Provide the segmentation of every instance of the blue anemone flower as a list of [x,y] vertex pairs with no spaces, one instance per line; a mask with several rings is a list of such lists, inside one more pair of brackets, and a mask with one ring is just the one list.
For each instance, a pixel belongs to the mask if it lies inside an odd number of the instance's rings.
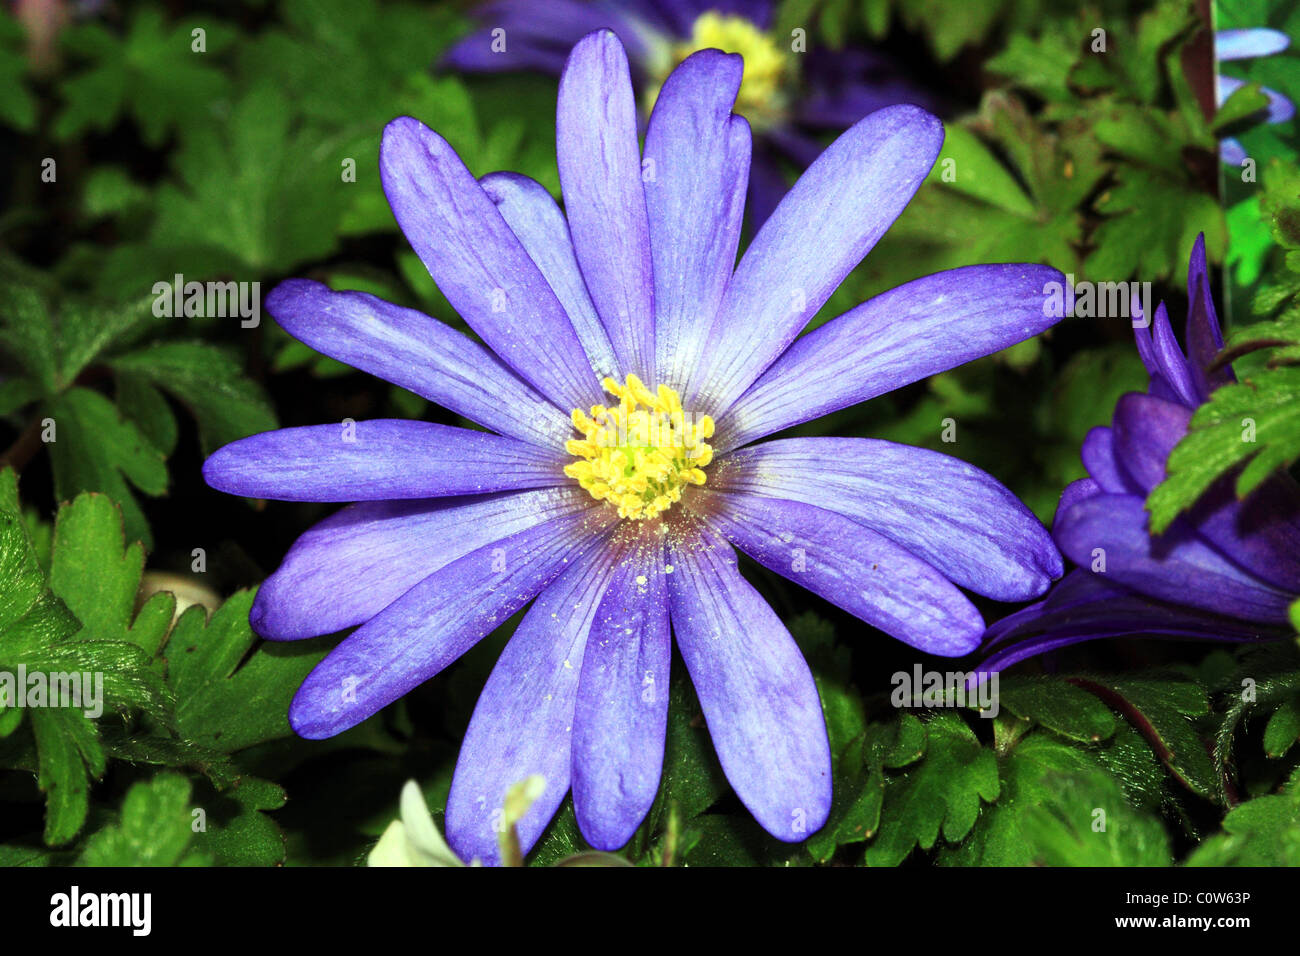
[[666,77],[690,52],[711,47],[745,56],[746,74],[736,102],[736,111],[747,118],[756,137],[747,211],[756,226],[765,220],[788,187],[782,166],[787,162],[804,169],[824,148],[817,136],[830,131],[839,132],[870,113],[887,106],[906,103],[933,110],[940,104],[936,96],[904,78],[896,64],[881,51],[861,48],[834,51],[821,49],[807,56],[791,51],[792,38],[780,38],[771,32],[774,3],[769,0],[499,0],[483,7],[476,16],[483,27],[454,45],[444,60],[449,67],[469,72],[496,72],[526,69],[559,74],[571,47],[585,34],[604,27],[619,35],[627,50],[645,114]]
[[[1224,29],[1215,33],[1214,46],[1216,61],[1220,62],[1271,56],[1285,51],[1290,46],[1290,39],[1282,32],[1267,28]],[[1266,123],[1277,124],[1290,121],[1295,115],[1295,104],[1281,92],[1262,86],[1261,91],[1269,101],[1262,117]],[[1239,166],[1247,159],[1247,153],[1238,140],[1232,137],[1225,137],[1220,144],[1221,159],[1230,165]],[[1216,78],[1216,98],[1221,107],[1235,92],[1248,84],[1240,79],[1220,74]]]
[[1232,474],[1220,479],[1190,510],[1156,538],[1148,534],[1145,498],[1164,477],[1167,457],[1187,431],[1192,415],[1216,388],[1236,380],[1230,365],[1214,363],[1223,341],[1210,289],[1203,234],[1195,243],[1189,264],[1186,352],[1180,350],[1162,302],[1149,328],[1136,328],[1137,348],[1150,377],[1147,393],[1126,393],[1117,403],[1111,426],[1094,428],[1086,437],[1080,454],[1089,477],[1073,482],[1062,493],[1052,531],[1061,552],[1078,565],[1043,600],[990,626],[987,637],[992,653],[979,667],[990,673],[1040,653],[1088,640],[1139,635],[1229,641],[1267,640],[1287,636],[1288,607],[1300,594],[1300,487],[1285,472],[1276,474],[1244,500],[1236,499]]
[[730,111],[743,77],[741,57],[708,50],[692,55],[668,77],[650,120],[643,155],[657,160],[659,177],[645,183],[629,65],[616,35],[600,30],[576,44],[559,85],[557,150],[565,213],[536,181],[504,172],[475,179],[443,138],[408,116],[387,125],[379,154],[383,185],[398,223],[446,297],[484,345],[417,311],[305,280],[287,280],[268,295],[267,308],[288,332],[319,351],[413,391],[489,430],[390,419],[284,429],[242,439],[213,453],[203,471],[212,488],[255,498],[355,503],[306,531],[260,589],[249,619],[266,639],[291,641],[356,627],[308,676],[291,704],[289,721],[300,736],[323,739],[355,725],[437,674],[535,597],[488,679],[464,738],[446,809],[447,837],[463,859],[498,860],[496,822],[509,786],[536,773],[547,785],[517,828],[525,849],[535,842],[569,790],[585,839],[604,850],[627,842],[658,791],[666,727],[672,635],[692,680],[722,766],[740,799],[774,837],[798,841],[824,824],[831,801],[831,754],[813,674],[780,619],[738,571],[736,548],[898,639],[934,654],[961,655],[978,646],[985,624],[961,587],[1008,602],[1040,596],[1063,568],[1047,531],[1015,496],[985,472],[933,451],[851,437],[755,440],[1017,343],[1053,324],[1042,290],[1063,278],[1055,269],[1025,264],[969,266],[918,279],[863,303],[801,338],[796,336],[903,210],[937,157],[944,131],[938,119],[911,105],[881,109],[852,126],[806,171],[736,263],[750,152],[749,124]]

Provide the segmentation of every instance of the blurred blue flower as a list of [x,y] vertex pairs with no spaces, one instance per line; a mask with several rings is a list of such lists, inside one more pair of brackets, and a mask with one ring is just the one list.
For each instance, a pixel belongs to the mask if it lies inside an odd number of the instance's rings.
[[771,31],[774,3],[767,0],[501,0],[484,6],[476,16],[483,27],[455,45],[446,57],[446,65],[465,71],[494,72],[527,69],[559,74],[572,45],[591,30],[608,28],[620,36],[628,52],[643,112],[646,116],[666,76],[689,54],[708,47],[744,56],[745,76],[735,110],[749,121],[755,138],[747,211],[756,226],[764,222],[788,187],[783,164],[805,168],[823,149],[820,133],[841,131],[868,114],[890,105],[911,104],[935,111],[939,98],[905,79],[893,60],[879,51],[866,49],[823,50],[807,57],[791,49],[794,37],[776,37]]

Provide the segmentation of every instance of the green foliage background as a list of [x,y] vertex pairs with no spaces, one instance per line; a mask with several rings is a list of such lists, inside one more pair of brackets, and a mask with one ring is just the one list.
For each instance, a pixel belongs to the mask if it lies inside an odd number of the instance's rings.
[[[443,50],[470,28],[466,4],[345,0],[172,4],[141,1],[70,19],[50,43],[37,45],[12,16],[0,17],[0,120],[7,143],[0,244],[0,669],[102,671],[108,709],[95,721],[72,709],[0,709],[0,864],[357,864],[395,813],[400,783],[413,776],[440,808],[472,706],[513,620],[441,676],[355,729],[323,743],[296,739],[284,716],[294,689],[339,636],[278,646],[259,642],[246,623],[254,589],[325,506],[236,501],[206,489],[198,475],[203,455],[229,440],[278,426],[377,416],[452,418],[412,394],[358,374],[292,340],[268,319],[248,330],[235,318],[155,317],[152,286],[172,279],[259,282],[263,293],[292,275],[363,290],[460,324],[396,229],[378,184],[377,143],[386,120],[411,113],[447,137],[476,175],[511,168],[559,192],[554,156],[555,80],[535,75],[463,78],[434,68]],[[1206,26],[1191,0],[1066,2],[1062,0],[785,0],[776,29],[806,28],[815,48],[882,43],[949,102],[947,139],[936,172],[885,239],[813,322],[817,325],[876,292],[941,269],[988,261],[1044,261],[1083,280],[1147,280],[1180,318],[1191,242],[1203,231],[1213,265],[1228,259],[1241,383],[1203,408],[1150,507],[1166,523],[1217,476],[1238,466],[1240,492],[1300,455],[1300,177],[1286,132],[1249,126],[1259,93],[1248,86],[1216,113],[1204,100]],[[916,662],[916,654],[756,567],[747,569],[799,639],[819,681],[835,759],[836,797],[830,824],[801,845],[770,840],[729,793],[680,662],[676,662],[663,789],[625,855],[634,862],[745,865],[1300,865],[1300,656],[1292,643],[1232,650],[1126,640],[1069,652],[1051,674],[1034,662],[1004,676],[998,717],[958,708],[911,712],[890,705],[890,675]],[[1049,523],[1061,488],[1083,474],[1077,448],[1089,428],[1108,421],[1117,396],[1146,384],[1125,320],[1067,320],[1043,337],[795,431],[873,436],[942,449],[992,471]],[[1258,183],[1222,183],[1215,137],[1230,130],[1262,161]],[[567,804],[528,861],[551,864],[585,848]],[[1300,36],[1300,16],[1251,0],[1232,25],[1273,25]],[[1293,53],[1236,74],[1274,86],[1297,62]],[[1246,412],[1259,418],[1260,443],[1246,447],[1231,433]],[[956,444],[940,441],[948,418],[959,423]],[[1013,609],[985,603],[989,621]],[[920,658],[930,670],[965,666]]]

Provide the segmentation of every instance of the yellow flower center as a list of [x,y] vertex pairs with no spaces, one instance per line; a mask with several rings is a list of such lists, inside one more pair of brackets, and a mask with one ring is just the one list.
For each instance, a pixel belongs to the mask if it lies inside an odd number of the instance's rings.
[[623,385],[607,376],[601,386],[619,401],[611,407],[593,405],[589,414],[574,408],[571,419],[583,438],[566,441],[566,451],[579,459],[563,469],[597,500],[606,500],[617,508],[619,517],[637,520],[657,517],[681,499],[685,486],[705,484],[704,468],[712,459],[712,449],[704,440],[714,434],[714,422],[708,415],[694,419],[683,411],[678,392],[662,384],[652,393],[637,376],[629,374]]
[[695,20],[689,40],[672,43],[656,68],[652,68],[653,82],[646,94],[647,112],[653,104],[670,72],[690,55],[700,50],[712,48],[741,55],[744,60],[744,74],[734,110],[745,117],[755,131],[763,131],[778,124],[786,114],[785,81],[791,65],[791,58],[784,55],[775,38],[759,29],[753,22],[743,16],[707,11]]

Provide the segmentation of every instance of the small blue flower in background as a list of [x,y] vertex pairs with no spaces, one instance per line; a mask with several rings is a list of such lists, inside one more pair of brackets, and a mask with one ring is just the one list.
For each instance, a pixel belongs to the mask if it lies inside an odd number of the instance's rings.
[[559,74],[571,47],[585,34],[604,27],[619,35],[627,50],[645,116],[665,78],[689,53],[708,48],[744,55],[745,75],[735,109],[748,120],[756,138],[750,181],[748,213],[756,226],[766,219],[789,186],[782,168],[787,161],[802,170],[823,150],[818,133],[839,132],[870,113],[887,106],[906,103],[934,110],[939,102],[932,94],[905,80],[890,59],[876,50],[815,51],[812,55],[791,52],[792,39],[771,34],[774,3],[769,0],[504,0],[484,6],[476,15],[484,27],[455,45],[446,57],[446,65],[464,71],[493,72],[527,69]]
[[[1220,62],[1271,56],[1285,51],[1290,46],[1290,39],[1282,32],[1266,28],[1218,30],[1215,35],[1215,58]],[[1269,101],[1263,118],[1266,123],[1275,124],[1291,121],[1295,114],[1295,105],[1288,97],[1273,89],[1262,87],[1261,91]],[[1239,141],[1227,136],[1220,144],[1221,159],[1230,165],[1239,166],[1247,159],[1247,153]],[[1238,90],[1247,85],[1246,81],[1220,74],[1217,79],[1217,102],[1220,107]]]
[[284,329],[319,351],[405,387],[491,431],[392,419],[268,431],[218,449],[203,466],[212,488],[254,498],[355,503],[305,532],[260,590],[249,619],[263,637],[291,641],[356,627],[305,680],[289,709],[299,735],[323,739],[352,727],[434,676],[535,597],[488,679],[464,739],[446,809],[447,838],[461,858],[497,862],[500,813],[509,786],[536,773],[546,786],[517,828],[523,848],[532,847],[570,789],[582,834],[598,849],[616,849],[630,838],[658,793],[667,716],[672,633],[691,677],[722,766],[740,799],[774,837],[796,842],[822,827],[831,805],[831,754],[813,674],[778,616],[738,571],[735,548],[898,639],[930,653],[961,656],[978,646],[985,624],[960,587],[1006,602],[1040,596],[1063,567],[1046,530],[1011,492],[976,467],[932,451],[871,439],[808,437],[751,442],[1010,346],[1050,327],[1043,287],[1064,278],[1055,269],[1027,264],[969,266],[915,280],[863,303],[799,339],[798,334],[901,213],[935,162],[944,134],[939,120],[915,106],[891,106],[856,123],[810,165],[736,263],[751,146],[748,122],[730,112],[742,82],[742,58],[712,50],[690,55],[665,81],[646,130],[644,157],[657,162],[657,179],[643,182],[637,111],[625,50],[612,32],[597,31],[578,42],[562,74],[557,107],[557,158],[566,211],[534,180],[505,172],[474,179],[445,139],[410,117],[386,127],[379,156],[383,185],[398,223],[446,297],[485,346],[412,309],[300,279],[280,284],[266,303]]
[[1186,432],[1193,413],[1217,387],[1236,380],[1231,367],[1213,364],[1223,342],[1208,279],[1203,235],[1196,242],[1189,265],[1186,353],[1180,350],[1162,302],[1150,328],[1136,329],[1138,350],[1151,379],[1147,393],[1129,393],[1118,401],[1111,426],[1094,428],[1086,437],[1080,455],[1090,476],[1068,485],[1061,497],[1052,533],[1063,554],[1078,565],[1042,601],[990,626],[987,647],[994,651],[979,667],[989,673],[1046,651],[1093,639],[1139,635],[1231,641],[1261,640],[1288,636],[1288,607],[1300,594],[1300,486],[1285,473],[1276,474],[1243,501],[1235,498],[1232,474],[1213,485],[1196,505],[1155,539],[1147,533],[1146,495],[1163,479],[1168,455]]

